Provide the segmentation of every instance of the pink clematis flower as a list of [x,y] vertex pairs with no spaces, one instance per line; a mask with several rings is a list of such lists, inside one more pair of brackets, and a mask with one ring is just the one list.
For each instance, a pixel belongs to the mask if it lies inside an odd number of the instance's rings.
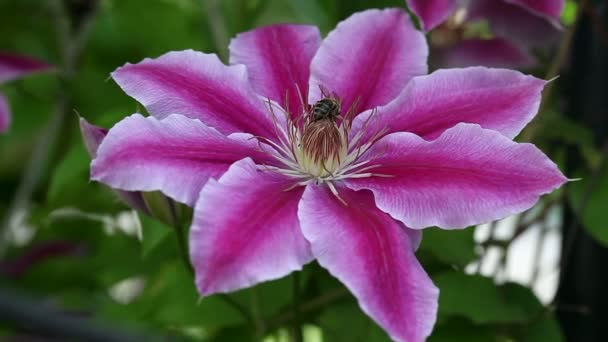
[[[45,70],[50,67],[44,63],[26,56],[17,55],[0,52],[0,84],[26,76],[31,73]],[[8,102],[4,96],[0,92],[0,133],[4,133],[9,128],[11,116]]]
[[132,115],[114,126],[103,141],[92,164],[92,178],[116,188],[132,191],[160,190],[171,198],[196,207],[190,233],[190,256],[196,272],[196,285],[202,296],[233,291],[284,276],[315,259],[357,296],[361,308],[398,341],[422,342],[430,333],[436,319],[438,291],[415,257],[422,229],[433,225],[451,230],[494,220],[528,209],[543,195],[567,182],[554,163],[533,145],[511,141],[536,113],[545,81],[510,70],[479,67],[438,71],[426,76],[428,48],[423,34],[415,29],[404,11],[395,9],[361,11],[342,22],[323,41],[316,27],[301,25],[273,25],[238,35],[230,44],[231,66],[224,66],[215,55],[191,51],[175,52],[119,68],[112,75],[121,88],[145,106],[152,116]]
[[[482,65],[496,67],[518,67],[523,68],[533,66],[535,62],[530,50],[534,48],[545,47],[555,42],[559,36],[561,29],[559,18],[564,5],[564,0],[405,0],[408,6],[419,18],[424,29],[428,31],[437,28],[436,36],[441,37],[443,46],[435,51],[437,63],[443,67],[460,67],[474,65]],[[486,19],[495,37],[489,39],[454,37],[463,34],[462,24]],[[438,25],[448,22],[445,27]]]

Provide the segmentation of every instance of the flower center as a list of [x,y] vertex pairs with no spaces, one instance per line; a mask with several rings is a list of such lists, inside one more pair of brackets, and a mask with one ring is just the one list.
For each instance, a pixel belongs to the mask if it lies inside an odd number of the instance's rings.
[[278,143],[259,136],[259,140],[273,147],[271,154],[283,166],[271,166],[265,165],[261,168],[292,177],[296,181],[293,187],[306,185],[310,183],[326,184],[338,198],[340,198],[333,183],[342,179],[380,176],[369,171],[377,166],[369,164],[373,158],[365,154],[372,144],[384,133],[383,129],[371,135],[366,135],[370,119],[351,137],[351,125],[354,114],[355,103],[342,115],[340,98],[334,94],[330,94],[322,88],[323,98],[311,106],[302,106],[302,114],[294,121],[293,117],[283,109],[278,109],[284,114],[285,120],[281,120],[275,113],[277,105],[268,100],[267,104],[274,120],[278,139]]

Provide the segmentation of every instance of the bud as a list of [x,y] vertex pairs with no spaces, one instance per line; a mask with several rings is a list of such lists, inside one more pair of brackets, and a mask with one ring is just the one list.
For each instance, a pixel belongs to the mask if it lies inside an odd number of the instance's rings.
[[[118,196],[120,200],[133,209],[152,217],[172,227],[182,227],[187,223],[191,216],[192,209],[175,201],[158,191],[152,192],[126,191],[116,189],[112,189]],[[82,137],[88,152],[92,159],[96,158],[96,153],[99,146],[107,134],[108,130],[91,124],[83,118],[80,118],[80,126]]]

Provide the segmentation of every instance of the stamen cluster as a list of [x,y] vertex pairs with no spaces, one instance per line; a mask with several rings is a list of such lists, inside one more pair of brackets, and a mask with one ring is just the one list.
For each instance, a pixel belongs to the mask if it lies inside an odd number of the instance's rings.
[[[294,120],[292,115],[269,100],[267,104],[275,125],[275,129],[279,143],[263,138],[257,139],[274,147],[269,153],[283,166],[263,166],[263,168],[298,180],[289,190],[297,186],[304,186],[311,183],[326,184],[335,195],[340,198],[333,182],[349,178],[362,178],[374,176],[384,176],[369,171],[379,166],[371,163],[373,156],[362,157],[374,143],[385,133],[384,129],[378,130],[373,134],[365,134],[371,130],[370,122],[375,115],[375,109],[357,132],[351,137],[352,122],[354,118],[357,105],[357,100],[343,115],[339,114],[340,100],[335,94],[330,94],[322,89],[323,98],[318,103],[325,100],[338,101],[338,114],[334,116],[330,115],[322,118],[314,111],[315,106],[302,105],[302,115],[294,116],[299,119]],[[276,116],[276,108],[284,115],[282,117]],[[288,103],[283,108],[289,108]]]

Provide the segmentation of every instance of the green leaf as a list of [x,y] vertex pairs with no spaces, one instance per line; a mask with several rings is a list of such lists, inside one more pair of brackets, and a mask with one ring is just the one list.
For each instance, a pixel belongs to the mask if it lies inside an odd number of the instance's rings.
[[424,229],[423,237],[420,249],[431,253],[436,257],[443,262],[461,267],[465,266],[476,258],[474,235],[474,229],[470,228],[462,230],[443,230],[435,228]]
[[142,258],[146,258],[162,246],[164,246],[166,241],[171,239],[175,233],[173,229],[158,221],[144,214],[138,213],[139,218],[142,226],[142,233],[141,250]]
[[235,327],[228,327],[220,330],[216,332],[211,336],[209,338],[205,338],[204,341],[213,342],[239,341],[252,341],[252,335],[251,331],[248,327],[244,326],[237,326]]
[[266,317],[270,317],[286,308],[291,304],[293,296],[293,275],[275,280],[261,283],[251,288],[244,289],[233,294],[233,298],[245,307],[250,307],[260,315]]
[[219,296],[211,296],[201,300],[195,288],[193,277],[180,262],[166,264],[161,270],[156,277],[150,280],[144,296],[141,300],[146,302],[154,319],[168,326],[186,327],[192,325],[203,325],[207,327],[233,325],[243,323],[243,319],[240,314]]
[[568,184],[569,199],[575,213],[579,213],[584,227],[594,238],[605,246],[608,246],[608,226],[606,222],[606,211],[608,207],[608,168],[604,167],[597,176],[587,175],[589,176],[583,176],[581,180]]
[[583,125],[568,118],[564,117],[557,112],[552,111],[548,111],[544,117],[543,124],[542,140],[539,142],[541,150],[546,151],[555,150],[556,140],[563,144],[571,145],[575,145],[579,150],[586,163],[591,167],[597,167],[598,164],[602,157],[602,153],[596,148],[593,136],[594,136],[590,128]]
[[492,279],[476,275],[468,275],[457,272],[446,272],[434,278],[436,285],[440,288],[439,313],[444,316],[464,316],[479,324],[486,323],[512,323],[528,321],[544,309],[531,290],[518,284],[510,283],[502,285],[496,285]]
[[434,329],[432,335],[429,337],[428,342],[486,342],[497,341],[497,338],[494,334],[491,327],[487,326],[473,324],[471,321],[463,318],[453,318],[442,322],[438,323]]
[[577,11],[578,4],[574,1],[572,0],[568,0],[564,3],[564,7],[562,12],[561,17],[562,22],[566,25],[571,25],[575,22]]
[[49,200],[52,202],[60,203],[66,194],[66,190],[70,190],[76,187],[75,183],[86,184],[88,183],[88,172],[90,158],[85,149],[83,144],[76,144],[65,156],[55,169],[49,188],[48,195]]
[[85,211],[96,212],[106,211],[115,212],[119,209],[124,207],[113,193],[106,187],[98,183],[91,182],[89,178],[90,170],[89,172],[90,158],[81,141],[77,141],[58,164],[55,168],[49,185],[48,196],[48,203],[51,208],[68,207],[74,207]]
[[363,313],[355,301],[352,300],[347,303],[336,304],[329,307],[323,312],[319,318],[319,325],[323,328],[324,340],[333,341],[367,341],[372,342],[391,341],[386,333],[379,327],[367,316]]
[[552,315],[547,315],[541,319],[536,321],[529,326],[527,328],[521,341],[524,342],[559,342],[566,341],[561,331],[559,324],[554,316]]
[[323,29],[329,27],[327,14],[322,10],[317,0],[288,0],[289,5],[292,7],[293,11],[299,19],[303,22],[313,23],[317,26]]
[[119,231],[109,234],[104,231],[103,225],[99,222],[81,218],[56,219],[39,229],[33,244],[45,244],[51,241],[60,241],[73,244],[76,248],[76,253],[61,254],[55,255],[51,254],[31,265],[23,276],[18,279],[22,288],[46,294],[51,293],[55,296],[61,296],[73,292],[82,297],[82,302],[90,301],[90,292],[105,292],[108,287],[123,279],[143,273],[153,268],[154,260],[147,264],[141,262],[138,247],[139,243],[135,237],[127,235]]

